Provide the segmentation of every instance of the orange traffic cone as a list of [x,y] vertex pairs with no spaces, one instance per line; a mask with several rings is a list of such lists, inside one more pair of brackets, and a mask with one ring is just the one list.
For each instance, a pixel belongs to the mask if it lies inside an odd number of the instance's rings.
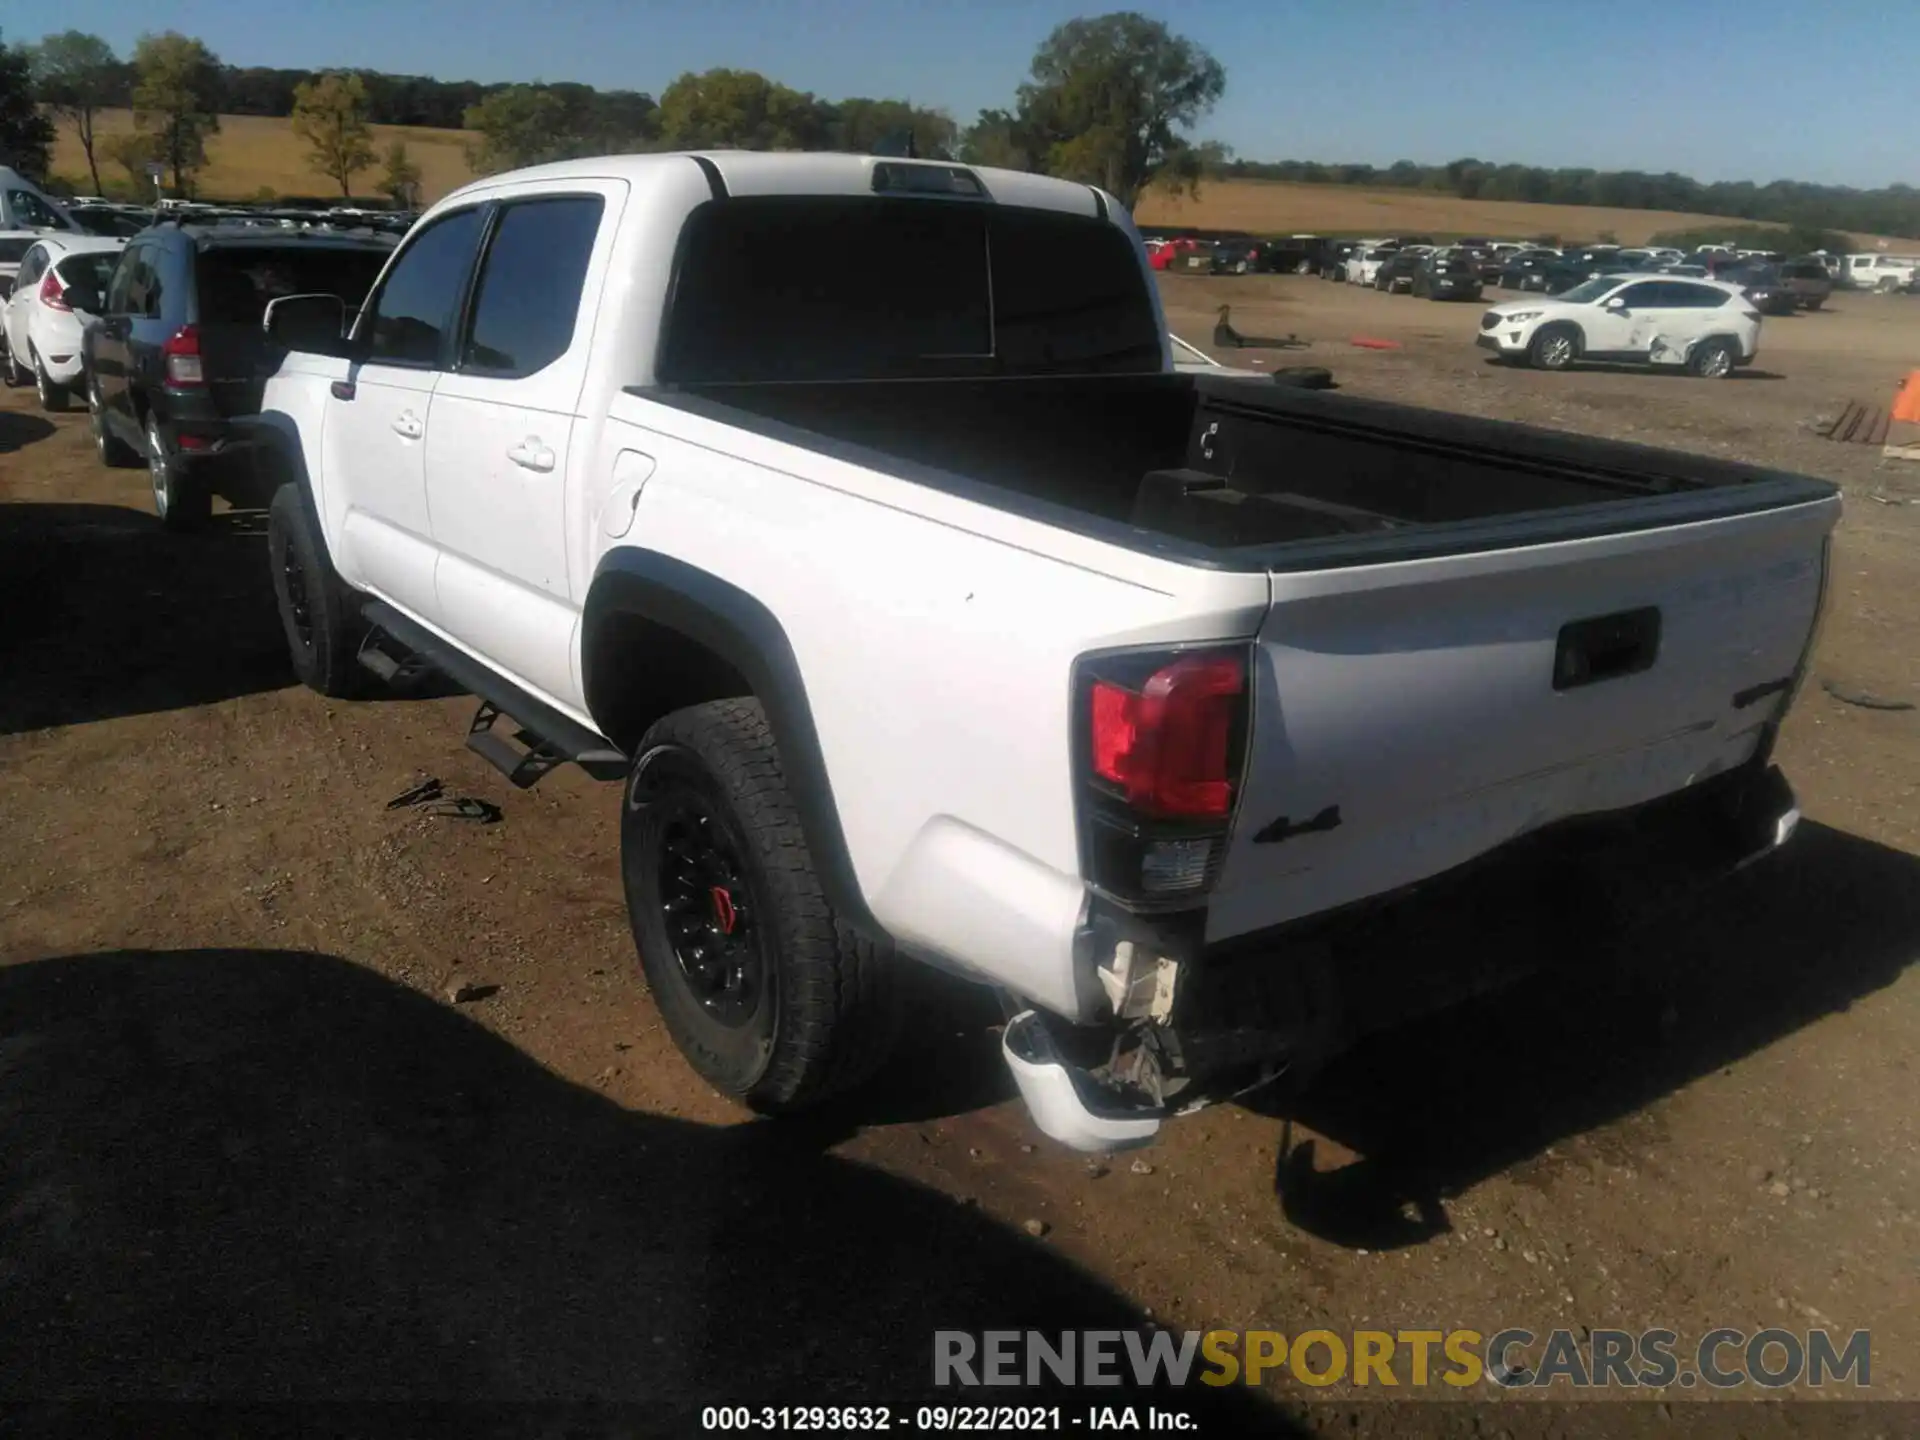
[[1899,388],[1889,409],[1889,425],[1883,449],[1883,458],[1920,461],[1920,369],[1909,372]]

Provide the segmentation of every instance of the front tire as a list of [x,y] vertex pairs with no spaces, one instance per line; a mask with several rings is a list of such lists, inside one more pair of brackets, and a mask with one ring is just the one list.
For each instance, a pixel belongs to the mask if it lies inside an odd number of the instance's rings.
[[103,397],[99,389],[98,380],[90,378],[88,384],[89,410],[89,425],[97,452],[103,466],[110,468],[130,468],[141,463],[140,458],[133,448],[112,433]]
[[1552,371],[1566,370],[1578,356],[1579,344],[1577,335],[1569,326],[1546,326],[1534,335],[1528,347],[1528,361],[1535,368]]
[[286,483],[277,490],[269,507],[267,546],[275,596],[295,675],[305,685],[323,696],[348,699],[363,691],[368,673],[358,664],[357,652],[368,628],[353,606],[353,594],[339,579],[328,558],[317,520],[298,484]]
[[158,416],[150,414],[146,423],[147,464],[155,512],[164,527],[175,532],[189,532],[202,527],[211,515],[211,492],[186,472],[183,460],[169,449]]
[[798,1111],[857,1085],[886,1060],[898,1025],[890,951],[839,922],[825,898],[763,708],[757,699],[722,700],[681,710],[656,722],[639,744],[622,817],[622,869],[631,925],[642,967],[666,1028],[691,1066],[715,1088],[766,1114]]
[[10,343],[5,339],[4,334],[0,332],[0,352],[4,352],[4,367],[0,369],[0,377],[7,388],[21,388],[30,381],[26,371],[22,369]]

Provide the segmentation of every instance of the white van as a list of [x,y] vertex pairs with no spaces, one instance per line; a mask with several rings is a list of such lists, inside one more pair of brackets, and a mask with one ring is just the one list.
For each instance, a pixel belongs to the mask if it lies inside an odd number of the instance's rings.
[[81,228],[71,218],[60,204],[15,170],[0,165],[0,230],[80,232]]

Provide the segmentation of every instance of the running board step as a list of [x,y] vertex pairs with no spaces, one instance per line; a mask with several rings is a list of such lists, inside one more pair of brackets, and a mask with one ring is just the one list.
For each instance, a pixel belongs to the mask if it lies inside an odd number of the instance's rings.
[[388,641],[397,649],[401,648],[383,631],[377,628],[368,632],[357,654],[358,663],[388,685],[398,688],[404,688],[434,673],[434,667],[419,654],[409,651],[397,654],[381,642]]
[[[520,788],[528,788],[561,763],[574,762],[597,780],[622,780],[628,771],[628,758],[604,739],[379,600],[362,606],[362,615],[372,626],[409,651],[408,661],[398,661],[377,642],[362,646],[361,662],[378,674],[383,661],[403,673],[407,662],[419,662],[441,672],[482,701],[467,736],[467,746]],[[520,726],[511,736],[494,728],[496,720],[510,715]]]

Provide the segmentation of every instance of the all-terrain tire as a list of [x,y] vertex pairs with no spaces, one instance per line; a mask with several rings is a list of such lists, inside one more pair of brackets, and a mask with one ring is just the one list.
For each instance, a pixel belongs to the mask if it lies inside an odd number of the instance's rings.
[[356,657],[368,628],[355,606],[353,594],[332,568],[318,524],[305,493],[296,482],[280,485],[269,507],[267,547],[277,605],[295,675],[308,688],[328,697],[347,698],[364,692],[369,676]]
[[[621,819],[622,872],[632,931],[646,978],[669,1033],[687,1060],[711,1085],[764,1113],[800,1111],[856,1086],[886,1061],[898,1030],[898,1009],[890,947],[858,932],[834,913],[822,887],[764,710],[757,699],[719,700],[673,712],[652,726],[638,746]],[[689,912],[712,896],[713,916]],[[703,964],[725,973],[717,982]]]

